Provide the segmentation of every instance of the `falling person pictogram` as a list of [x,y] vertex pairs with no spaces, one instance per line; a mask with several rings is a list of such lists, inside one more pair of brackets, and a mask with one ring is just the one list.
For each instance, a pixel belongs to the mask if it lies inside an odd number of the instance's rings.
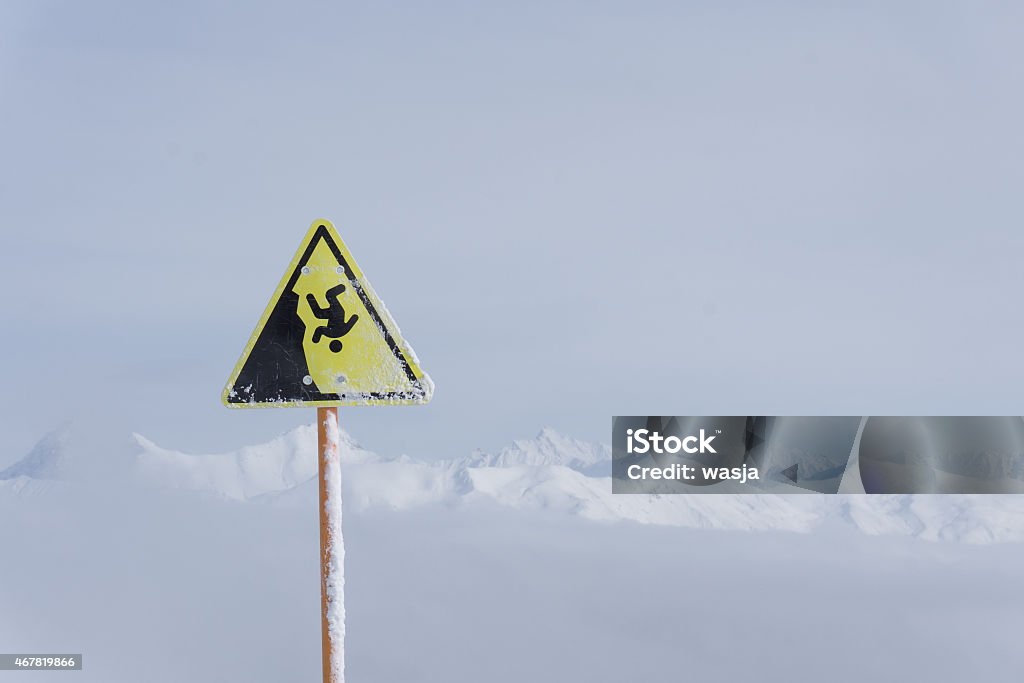
[[359,319],[358,313],[346,319],[346,312],[339,296],[347,289],[343,283],[329,289],[325,295],[328,302],[328,307],[321,307],[313,293],[306,293],[306,300],[317,319],[328,321],[326,325],[321,325],[314,330],[312,341],[316,345],[324,335],[333,339],[328,346],[332,352],[338,353],[344,348],[340,338],[348,334]]

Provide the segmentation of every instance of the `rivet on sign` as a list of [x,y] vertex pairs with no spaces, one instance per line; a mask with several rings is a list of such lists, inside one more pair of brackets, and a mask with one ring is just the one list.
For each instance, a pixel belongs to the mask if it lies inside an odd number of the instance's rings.
[[307,275],[310,273],[310,268],[307,266],[303,266],[301,269],[302,274]]
[[340,384],[346,382],[347,380],[346,376],[342,374],[338,374],[336,378],[336,383]]
[[336,270],[337,273],[340,274],[345,274],[345,270],[343,266],[339,265]]
[[305,375],[302,380],[303,384],[307,385],[307,386],[312,384],[312,377],[309,375]]

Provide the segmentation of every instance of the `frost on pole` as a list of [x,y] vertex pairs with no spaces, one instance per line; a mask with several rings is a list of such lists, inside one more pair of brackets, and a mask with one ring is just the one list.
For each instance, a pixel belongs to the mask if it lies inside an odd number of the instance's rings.
[[232,373],[222,397],[228,407],[322,406],[425,403],[430,400],[434,385],[419,366],[417,357],[329,221],[319,220],[312,224],[261,318]]
[[325,565],[322,577],[326,612],[325,635],[331,642],[325,654],[327,658],[325,681],[332,683],[344,683],[345,608],[344,603],[344,542],[342,532],[342,489],[340,459],[340,434],[336,411],[323,411],[326,442],[322,457],[321,470],[326,494],[321,501],[323,508],[322,515],[326,522],[326,544],[323,549]]

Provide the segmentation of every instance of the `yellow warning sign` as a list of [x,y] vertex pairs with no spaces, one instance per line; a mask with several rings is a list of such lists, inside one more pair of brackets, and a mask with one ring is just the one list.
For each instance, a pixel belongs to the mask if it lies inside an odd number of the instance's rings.
[[316,406],[426,403],[432,396],[433,384],[418,364],[418,360],[329,221],[314,221],[253,333],[224,390],[223,401],[229,407]]

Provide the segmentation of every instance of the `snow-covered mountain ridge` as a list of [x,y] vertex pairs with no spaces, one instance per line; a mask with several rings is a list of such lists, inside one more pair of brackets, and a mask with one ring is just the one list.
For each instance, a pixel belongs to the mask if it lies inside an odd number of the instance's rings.
[[467,458],[457,459],[448,462],[474,467],[551,466],[563,466],[589,474],[594,468],[604,463],[610,463],[612,457],[611,448],[604,444],[594,444],[562,435],[550,427],[546,427],[533,439],[520,439],[496,453],[491,454],[478,449]]
[[[983,543],[1024,541],[1024,499],[1012,496],[924,495],[861,496],[775,495],[612,495],[609,476],[611,452],[606,445],[587,443],[545,428],[533,439],[521,439],[495,453],[477,451],[465,457],[426,462],[405,456],[389,458],[375,454],[343,432],[342,452],[346,505],[356,510],[384,509],[407,510],[429,505],[456,506],[496,505],[507,508],[543,510],[606,522],[626,521],[678,527],[806,532],[835,520],[869,535],[910,535],[926,539]],[[267,442],[220,454],[195,455],[164,448],[137,434],[113,456],[81,449],[65,428],[46,436],[25,457],[0,473],[0,491],[20,495],[58,495],[64,487],[98,478],[97,471],[107,483],[192,491],[203,495],[274,506],[316,506],[316,427],[307,424]]]

